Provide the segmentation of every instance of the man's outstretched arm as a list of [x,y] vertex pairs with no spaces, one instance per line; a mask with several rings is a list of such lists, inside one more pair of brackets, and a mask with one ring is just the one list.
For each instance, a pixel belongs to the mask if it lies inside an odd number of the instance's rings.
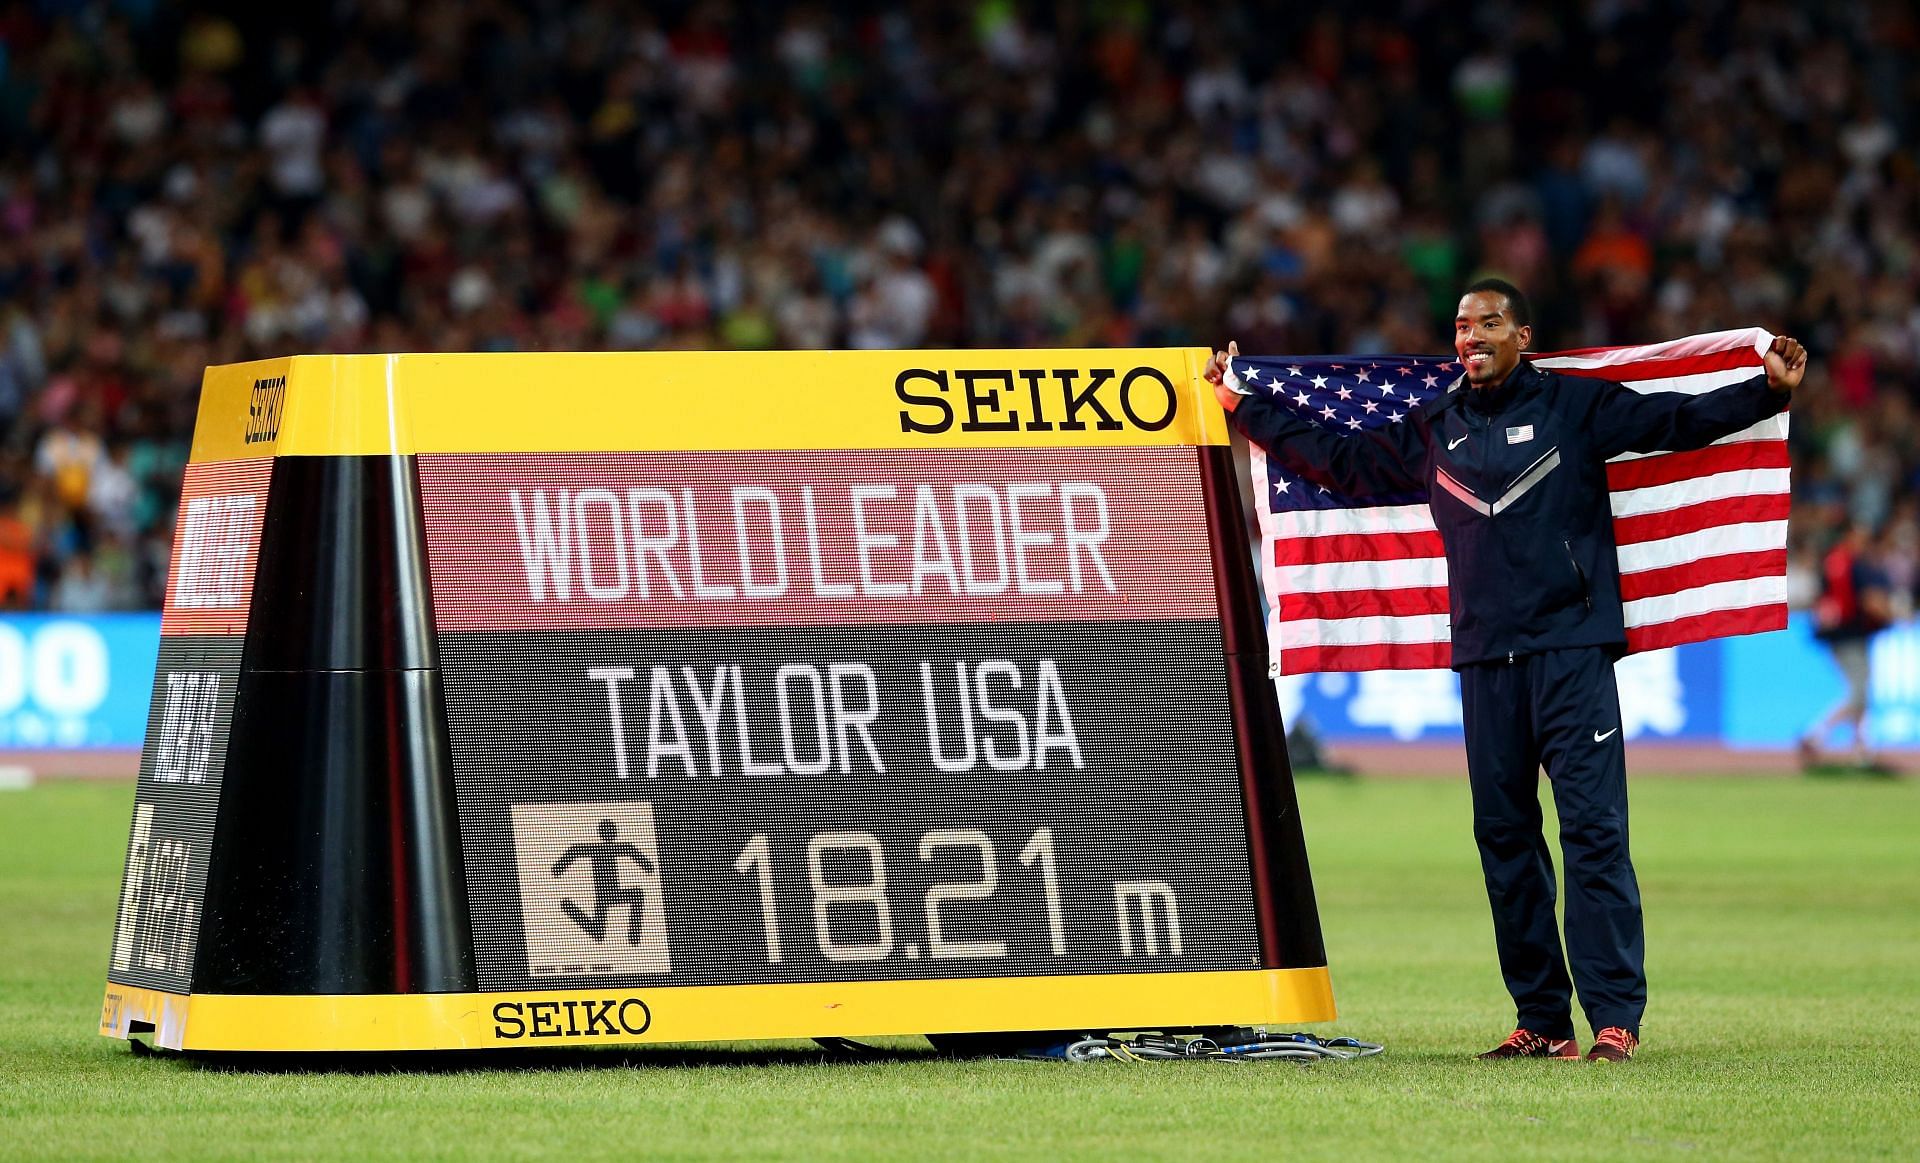
[[1227,352],[1214,352],[1204,373],[1232,424],[1256,445],[1301,477],[1353,498],[1419,490],[1425,486],[1426,435],[1412,415],[1402,422],[1347,435],[1325,430],[1261,395],[1240,395],[1226,383],[1227,362],[1239,355],[1237,344],[1230,342]]
[[1638,393],[1613,383],[1605,386],[1594,410],[1593,427],[1596,444],[1606,458],[1628,451],[1647,453],[1701,448],[1785,409],[1791,392],[1804,376],[1808,353],[1795,339],[1777,336],[1763,358],[1765,374],[1697,395],[1670,392]]

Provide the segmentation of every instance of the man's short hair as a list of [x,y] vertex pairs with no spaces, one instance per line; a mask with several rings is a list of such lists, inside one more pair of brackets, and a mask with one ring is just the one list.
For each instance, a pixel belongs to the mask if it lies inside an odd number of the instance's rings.
[[1487,292],[1501,295],[1506,299],[1511,320],[1516,327],[1531,327],[1530,305],[1524,293],[1512,283],[1496,277],[1487,277],[1475,281],[1466,288],[1463,294]]

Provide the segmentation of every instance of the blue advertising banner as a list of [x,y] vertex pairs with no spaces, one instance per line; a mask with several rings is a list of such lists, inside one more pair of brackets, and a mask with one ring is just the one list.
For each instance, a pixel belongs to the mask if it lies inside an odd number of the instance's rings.
[[[1791,746],[1807,728],[1825,716],[1845,696],[1844,680],[1825,646],[1813,637],[1809,619],[1796,613],[1785,632],[1726,640],[1724,676],[1727,710],[1725,742],[1736,747],[1771,748]],[[1878,634],[1870,644],[1868,739],[1875,747],[1911,747],[1920,744],[1920,625],[1905,623]],[[1835,736],[1835,747],[1852,741]]]
[[139,748],[143,742],[158,651],[160,618],[157,612],[101,615],[8,614],[0,617],[0,748]]
[[[1703,643],[1628,657],[1617,665],[1624,733],[1628,739],[1665,739],[1753,748],[1790,748],[1802,732],[1842,698],[1841,675],[1803,614],[1795,614],[1786,631]],[[0,614],[0,749],[139,748],[143,740],[158,650],[158,613],[90,615]],[[1275,684],[1288,725],[1304,717],[1322,738],[1334,742],[1459,741],[1461,714],[1457,676],[1446,670],[1290,675]],[[1881,633],[1873,642],[1868,737],[1879,747],[1920,747],[1920,625],[1906,624]]]
[[[1628,739],[1718,743],[1737,748],[1786,749],[1843,698],[1844,682],[1826,647],[1814,638],[1808,617],[1795,613],[1785,631],[1702,643],[1627,657],[1617,664],[1624,734]],[[1276,681],[1282,709],[1289,725],[1304,718],[1321,738],[1333,742],[1458,741],[1461,713],[1457,676],[1446,670],[1292,676]],[[1920,624],[1903,624],[1881,633],[1872,641],[1868,738],[1875,747],[1894,748],[1920,746]],[[1851,741],[1835,737],[1835,747]]]
[[[1448,669],[1287,676],[1276,682],[1284,718],[1290,725],[1304,716],[1321,738],[1334,742],[1457,741],[1461,738],[1461,708],[1458,677]],[[1629,656],[1616,665],[1625,738],[1709,742],[1720,740],[1724,728],[1722,705],[1723,642],[1709,642]]]

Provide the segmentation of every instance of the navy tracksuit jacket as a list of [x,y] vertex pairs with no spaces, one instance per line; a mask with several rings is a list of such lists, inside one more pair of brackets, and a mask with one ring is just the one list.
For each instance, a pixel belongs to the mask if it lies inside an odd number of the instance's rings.
[[[1236,427],[1294,473],[1352,497],[1426,489],[1448,565],[1453,667],[1461,673],[1464,723],[1475,823],[1503,975],[1517,1005],[1518,1024],[1548,1038],[1572,1038],[1571,1001],[1574,983],[1593,1029],[1617,1025],[1637,1033],[1645,1002],[1641,908],[1628,848],[1624,755],[1612,662],[1626,650],[1619,574],[1604,465],[1615,454],[1699,448],[1783,410],[1788,395],[1768,389],[1764,374],[1699,395],[1634,392],[1616,383],[1557,374],[1522,363],[1497,390],[1473,390],[1464,382],[1395,425],[1349,437],[1320,427],[1257,396],[1245,396],[1231,418]],[[1565,958],[1554,918],[1555,887],[1536,786],[1542,765],[1553,785],[1567,879]]]

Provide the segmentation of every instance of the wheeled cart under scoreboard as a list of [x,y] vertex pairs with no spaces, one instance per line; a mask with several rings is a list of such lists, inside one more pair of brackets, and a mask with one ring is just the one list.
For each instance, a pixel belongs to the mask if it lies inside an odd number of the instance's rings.
[[209,369],[183,489],[155,681],[100,1031],[191,1051],[389,1050],[1027,1030],[1122,1030],[1330,1020],[1333,1005],[1222,414],[1199,376],[1204,350],[305,356]]

